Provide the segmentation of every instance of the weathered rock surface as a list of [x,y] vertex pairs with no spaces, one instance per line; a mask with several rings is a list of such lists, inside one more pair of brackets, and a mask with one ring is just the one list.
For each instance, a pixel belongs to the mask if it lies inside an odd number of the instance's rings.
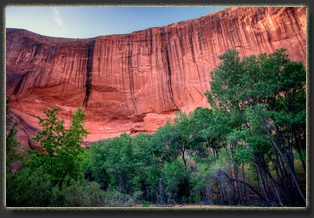
[[172,24],[164,27],[153,28],[128,34],[103,36],[89,39],[67,39],[42,36],[25,30],[17,29],[6,29],[6,97],[11,99],[11,112],[20,119],[22,126],[19,134],[24,134],[27,139],[33,134],[38,127],[36,115],[43,116],[43,110],[55,107],[61,109],[60,116],[68,122],[71,114],[79,106],[83,108],[87,114],[86,127],[91,133],[86,140],[88,142],[115,136],[125,131],[130,134],[141,132],[155,132],[159,126],[164,125],[165,121],[174,117],[174,111],[180,110],[189,111],[199,106],[208,107],[204,92],[210,89],[210,73],[219,63],[218,55],[222,54],[229,48],[234,47],[239,50],[240,54],[245,56],[267,52],[271,53],[280,48],[287,48],[286,54],[294,61],[306,61],[306,7],[246,7],[244,8],[229,8],[195,19]]

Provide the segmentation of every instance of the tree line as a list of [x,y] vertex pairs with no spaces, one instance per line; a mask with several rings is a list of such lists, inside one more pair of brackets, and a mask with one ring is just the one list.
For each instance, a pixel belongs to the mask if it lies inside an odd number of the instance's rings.
[[[63,128],[64,121],[57,117],[58,109],[47,110],[45,120],[39,117],[39,123],[44,129],[32,138],[44,148],[44,152],[37,150],[29,151],[26,160],[16,154],[14,148],[19,144],[14,137],[16,133],[15,126],[7,131],[7,181],[6,185],[7,197],[7,206],[132,206],[139,204],[145,206],[154,204],[158,206],[168,204],[190,204],[260,206],[306,206],[305,182],[306,168],[306,72],[302,62],[291,61],[285,53],[285,49],[279,49],[270,55],[263,54],[240,58],[238,50],[230,49],[220,56],[221,63],[211,72],[211,90],[205,93],[211,108],[197,108],[189,113],[178,112],[172,123],[168,122],[152,134],[139,134],[133,137],[125,133],[114,138],[91,143],[91,147],[81,148],[82,140],[88,133],[84,128],[85,113],[79,108],[72,116],[72,122],[68,129]],[[17,159],[22,167],[21,171],[13,172],[10,167]]]

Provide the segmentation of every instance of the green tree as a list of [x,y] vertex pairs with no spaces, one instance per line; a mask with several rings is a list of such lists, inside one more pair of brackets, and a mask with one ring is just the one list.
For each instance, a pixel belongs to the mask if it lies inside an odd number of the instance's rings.
[[28,162],[31,170],[40,166],[44,166],[45,173],[49,174],[52,180],[52,184],[61,183],[67,175],[75,180],[82,179],[82,171],[80,166],[82,159],[81,153],[83,153],[83,150],[81,146],[83,141],[83,137],[87,137],[88,133],[84,128],[84,122],[86,114],[79,107],[77,110],[72,116],[72,120],[68,129],[65,129],[64,124],[64,120],[61,120],[57,117],[59,109],[55,108],[44,111],[46,118],[42,119],[38,115],[39,125],[43,127],[43,131],[37,132],[36,136],[32,138],[34,141],[38,142],[44,150],[44,152],[36,150],[30,152],[31,156]]
[[166,162],[164,161],[170,162],[177,159],[180,153],[180,151],[174,146],[173,145],[177,140],[177,132],[175,129],[174,125],[172,125],[168,120],[165,125],[161,127],[159,127],[157,131],[153,136],[150,143],[151,143],[151,148],[152,152],[158,160],[160,164],[159,163],[159,168],[161,168],[163,163]]
[[11,207],[45,207],[49,206],[51,194],[50,192],[51,184],[50,176],[46,173],[44,171],[43,167],[38,166],[40,167],[33,169],[31,175],[29,172],[27,167],[19,171],[14,174],[7,174],[6,199],[6,206]]
[[86,159],[82,163],[85,175],[88,174],[88,178],[93,181],[94,180],[99,184],[102,189],[106,189],[108,186],[110,182],[110,177],[107,171],[107,169],[105,165],[108,155],[108,148],[107,143],[108,139],[103,141],[99,140],[99,141],[91,143],[90,154],[89,153],[90,158]]
[[168,203],[173,202],[175,203],[178,202],[178,194],[180,182],[182,185],[187,175],[183,164],[177,160],[175,160],[169,163],[167,162],[166,161],[162,169],[162,180],[164,189],[164,193],[166,197]]
[[[229,138],[236,144],[241,142],[247,147],[245,148],[255,156],[253,160],[257,167],[258,175],[265,198],[268,203],[280,205],[283,203],[290,205],[305,205],[305,199],[304,194],[300,188],[294,169],[294,152],[297,151],[301,155],[305,148],[304,140],[305,134],[305,70],[302,62],[293,62],[289,60],[287,55],[284,53],[285,49],[281,49],[269,55],[265,53],[257,56],[243,57],[241,60],[238,52],[234,49],[229,49],[224,54],[218,57],[222,60],[220,65],[211,72],[211,91],[206,93],[208,100],[212,107],[224,108],[240,117],[244,128],[236,128]],[[277,179],[270,173],[270,162],[275,169],[277,174]],[[306,167],[304,161],[302,166]],[[284,182],[284,186],[280,185]]]

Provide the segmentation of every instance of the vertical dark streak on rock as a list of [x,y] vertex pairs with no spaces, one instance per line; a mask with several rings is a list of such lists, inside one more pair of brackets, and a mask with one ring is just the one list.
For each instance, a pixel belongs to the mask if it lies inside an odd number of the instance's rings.
[[[62,78],[62,84],[64,80],[64,84],[65,84],[62,89],[62,93],[66,93],[66,91],[68,88],[69,83],[71,76],[72,71],[69,71],[65,69],[69,66],[66,65],[72,65],[73,67],[74,61],[73,59],[71,62],[67,61],[67,63],[63,64],[63,57],[63,55],[61,59],[60,57],[60,64],[63,65],[63,71],[67,73],[68,71],[69,73],[69,77],[67,78],[66,76],[63,80]],[[62,47],[61,49],[58,49],[58,53],[60,53],[62,51]],[[70,52],[67,52],[69,53],[65,53],[68,55],[70,55]],[[64,59],[67,60],[67,55]],[[56,56],[57,58],[57,55]]]
[[[188,48],[185,48],[185,44],[183,43],[184,39],[184,37],[188,37],[188,31],[186,34],[186,29],[188,28],[183,28],[181,25],[179,33],[179,44],[181,55],[182,68],[181,71],[184,72],[185,72],[184,58],[183,58],[185,55],[185,50]],[[186,85],[186,80],[185,73],[180,73],[180,78],[182,82],[183,80],[184,87],[185,89]],[[179,86],[178,90],[182,90],[183,96],[185,101],[188,105],[188,99],[186,95],[186,92],[181,89]]]
[[[291,24],[295,23],[297,26],[298,27],[296,31],[294,28],[294,25],[291,25],[293,30],[297,33],[297,32],[301,32],[301,28],[302,29],[297,18],[295,17],[297,16],[296,13],[296,9],[294,8],[287,8],[291,10],[287,10],[286,12],[287,16],[291,23]],[[305,55],[306,53],[306,49],[303,47],[301,42],[298,36],[299,35],[295,35],[296,39],[297,39],[302,50]],[[292,19],[291,17],[292,15]]]
[[40,68],[35,70],[34,72],[37,72],[35,73],[36,77],[35,80],[33,84],[35,85],[33,86],[42,86],[43,84],[43,78],[45,78],[45,69],[44,67],[40,67]]
[[86,46],[88,46],[87,53],[87,62],[86,79],[86,84],[85,82],[86,90],[86,94],[83,103],[84,108],[86,108],[88,104],[88,100],[91,93],[92,77],[91,70],[92,72],[92,67],[93,53],[95,42],[95,40],[93,40]]
[[[298,30],[301,30],[301,27],[299,23],[297,18],[295,17],[297,16],[296,13],[296,8],[293,8],[289,7],[286,11],[287,16],[291,22],[291,23],[295,23],[298,27]],[[292,20],[291,16],[292,16],[294,20],[292,22]],[[292,27],[294,30],[293,26],[292,24]],[[291,15],[290,17],[289,14],[291,14]],[[297,30],[296,32],[298,32]]]
[[[68,87],[71,77],[72,79],[72,74],[75,63],[75,61],[71,61],[70,65],[69,67],[67,63],[66,66],[67,64],[67,68],[70,68],[68,72],[69,72],[69,78],[66,84],[68,85],[66,85],[66,89],[67,91]],[[77,73],[74,73],[75,77],[74,80],[76,83],[77,79]],[[75,58],[75,54],[73,54],[74,59]]]
[[[118,39],[118,40],[120,44],[118,45],[122,47],[119,48],[119,50],[121,53],[121,69],[121,76],[122,86],[121,95],[123,95],[125,104],[127,109],[128,110],[129,110],[128,99],[126,96],[126,94],[125,89],[126,91],[125,84],[125,68],[125,64],[127,57],[127,51],[123,50],[123,44],[124,38],[127,43],[129,46],[130,36],[130,35],[123,37]],[[105,54],[106,56],[106,53]]]
[[128,64],[127,62],[128,66],[128,71],[130,87],[130,92],[131,98],[134,108],[136,112],[136,115],[138,115],[138,113],[135,102],[134,87],[134,80],[132,61],[132,48],[129,48],[128,53]]
[[167,44],[166,49],[166,60],[168,75],[168,84],[170,97],[171,101],[175,107],[176,109],[177,111],[178,109],[178,108],[176,104],[175,103],[173,96],[172,84],[171,79],[171,68],[169,59],[168,46]]
[[[163,68],[162,70],[158,67],[158,63],[161,62],[162,62],[164,66],[164,63],[162,54],[164,53],[163,47],[157,52],[160,52],[161,56],[161,60],[159,62],[159,57],[160,56],[156,55],[155,65],[157,66],[157,74],[156,76],[157,80],[157,84],[159,84],[159,81],[164,81],[163,80],[163,75],[164,74],[159,72],[161,71],[163,72]],[[165,111],[164,100],[164,91],[163,93],[164,87],[163,88],[164,83],[162,82],[160,83],[160,87],[157,86],[158,95],[158,99],[161,105],[160,107],[162,111]],[[165,42],[164,37],[164,30],[161,30],[157,32],[158,37],[157,38],[157,42],[159,45],[158,38],[159,38],[161,43],[163,43]]]
[[[149,59],[151,68],[150,73],[151,83],[152,85],[154,80],[153,79],[152,64],[153,48],[153,35],[151,27],[149,30],[150,38],[150,44],[151,48],[150,59]],[[154,111],[156,111],[155,98],[154,94],[153,96],[154,90],[154,86],[152,86],[151,91],[153,97],[152,101],[154,105]]]
[[195,58],[194,47],[192,38],[193,30],[193,26],[191,26],[193,25],[189,26],[188,34],[188,38],[191,46],[191,53],[194,64],[195,62]]
[[153,41],[152,30],[150,27],[149,31],[150,37],[150,44],[151,52],[150,52],[152,55],[153,51]]
[[27,81],[27,78],[30,72],[31,71],[27,71],[26,73],[22,75],[19,81],[19,82],[15,88],[13,92],[13,94],[14,96],[18,94],[19,93],[24,82],[25,81]]
[[199,67],[198,66],[195,60],[195,58],[194,47],[192,38],[193,34],[193,28],[192,24],[189,28],[188,33],[189,31],[190,36],[189,37],[188,36],[191,47],[191,52],[193,63],[196,65],[198,77],[199,78],[199,82],[202,94],[203,92],[204,94],[204,91],[202,85],[202,81],[200,77]]
[[37,44],[35,47],[34,56],[35,58],[40,52],[42,50],[43,44],[39,44],[41,43]]

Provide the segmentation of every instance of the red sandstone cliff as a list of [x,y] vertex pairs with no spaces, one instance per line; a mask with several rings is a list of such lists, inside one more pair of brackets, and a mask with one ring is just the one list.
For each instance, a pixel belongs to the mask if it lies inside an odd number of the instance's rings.
[[229,48],[234,47],[239,50],[240,54],[245,56],[267,52],[271,53],[280,48],[287,48],[286,52],[293,61],[302,60],[305,64],[306,56],[306,7],[246,7],[244,8],[230,8],[195,19],[172,24],[164,27],[153,28],[128,34],[103,36],[89,39],[70,39],[46,37],[25,30],[13,29],[6,29],[6,97],[11,99],[11,111],[22,123],[20,137],[28,138],[38,129],[36,114],[43,116],[42,111],[48,108],[58,107],[61,111],[61,116],[66,120],[70,119],[70,114],[80,106],[84,108],[87,114],[86,127],[91,133],[87,141],[91,141],[111,137],[123,132],[152,132],[165,123],[165,119],[171,119],[177,110],[189,111],[198,106],[207,106],[204,92],[209,89],[210,71],[219,64],[218,55],[223,53]]

